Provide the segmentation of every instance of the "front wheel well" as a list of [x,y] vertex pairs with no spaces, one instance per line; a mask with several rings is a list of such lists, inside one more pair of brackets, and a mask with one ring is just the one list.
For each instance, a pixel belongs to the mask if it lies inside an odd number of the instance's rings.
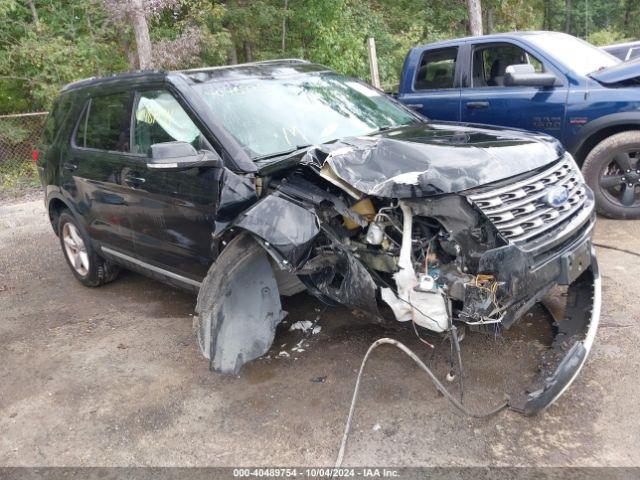
[[584,162],[586,158],[593,148],[606,138],[621,132],[636,130],[640,130],[640,124],[623,124],[619,125],[614,125],[600,129],[592,134],[584,141],[573,155],[576,162],[581,166]]
[[57,198],[54,198],[49,202],[48,211],[49,218],[53,229],[56,235],[60,234],[58,233],[58,221],[61,213],[65,210],[69,209],[65,202]]

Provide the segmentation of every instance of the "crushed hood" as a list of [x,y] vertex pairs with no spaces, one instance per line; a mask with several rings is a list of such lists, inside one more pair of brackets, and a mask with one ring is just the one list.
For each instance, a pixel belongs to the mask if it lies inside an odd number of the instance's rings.
[[592,73],[589,76],[604,85],[625,84],[635,84],[640,85],[640,58],[610,66]]
[[553,162],[563,154],[563,149],[557,141],[546,135],[536,135],[515,130],[455,124],[443,124],[426,123],[392,129],[375,136],[347,138],[330,144],[320,145],[309,150],[302,159],[302,163],[316,167],[323,177],[342,187],[353,196],[358,196],[358,192],[374,196],[392,198],[407,198],[462,191],[521,174]]

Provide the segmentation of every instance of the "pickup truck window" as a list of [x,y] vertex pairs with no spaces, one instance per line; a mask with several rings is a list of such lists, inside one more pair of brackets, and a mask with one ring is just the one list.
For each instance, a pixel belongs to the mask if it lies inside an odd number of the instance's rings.
[[473,87],[486,87],[505,86],[503,80],[507,66],[518,64],[531,64],[537,73],[544,72],[544,67],[540,61],[519,47],[512,44],[504,43],[502,44],[492,44],[488,46],[482,46],[474,48],[473,59]]
[[445,89],[454,87],[455,66],[457,57],[458,50],[457,47],[430,51],[425,52],[422,57],[420,63],[416,76],[414,87],[417,90]]
[[627,54],[625,61],[626,61],[640,57],[640,47],[633,47],[635,48],[630,48]]

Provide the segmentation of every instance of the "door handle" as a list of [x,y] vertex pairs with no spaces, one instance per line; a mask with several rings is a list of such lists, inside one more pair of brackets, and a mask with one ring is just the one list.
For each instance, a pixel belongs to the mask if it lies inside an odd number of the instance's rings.
[[77,165],[65,162],[64,164],[63,162],[63,170],[71,172],[75,171],[78,167]]
[[126,184],[132,187],[138,187],[144,184],[146,180],[144,179],[146,178],[139,177],[132,175],[127,175],[123,180]]
[[466,107],[469,109],[475,109],[488,108],[491,104],[487,101],[471,101],[466,103]]
[[424,105],[419,103],[417,104],[406,104],[406,106],[412,109],[417,110],[421,109],[425,106]]

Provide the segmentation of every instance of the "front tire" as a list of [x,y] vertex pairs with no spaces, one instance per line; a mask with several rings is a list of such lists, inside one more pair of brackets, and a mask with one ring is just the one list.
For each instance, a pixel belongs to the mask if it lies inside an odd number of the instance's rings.
[[114,280],[117,276],[119,271],[118,267],[99,256],[92,246],[90,238],[85,230],[69,211],[64,211],[59,217],[58,230],[61,247],[66,260],[74,276],[84,285],[90,287],[96,287]]
[[582,169],[586,182],[594,192],[597,211],[604,216],[616,219],[635,219],[640,218],[640,131],[627,131],[610,136],[594,147],[585,160]]

